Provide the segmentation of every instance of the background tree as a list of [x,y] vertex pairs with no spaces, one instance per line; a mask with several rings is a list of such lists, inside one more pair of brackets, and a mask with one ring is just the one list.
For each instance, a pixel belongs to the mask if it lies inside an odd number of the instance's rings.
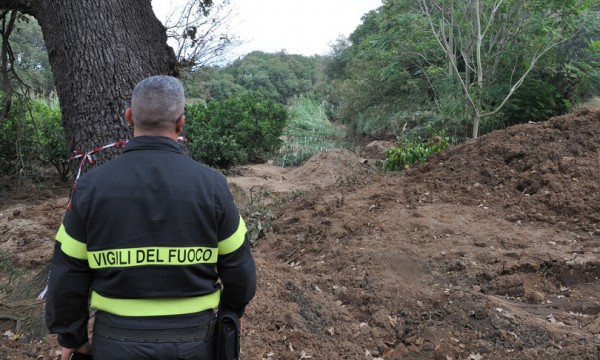
[[52,164],[62,179],[66,179],[68,167],[66,167],[65,159],[67,155],[58,101],[47,100],[43,97],[52,94],[53,84],[49,63],[41,31],[36,21],[28,16],[14,11],[10,12],[6,11],[3,15],[2,32],[2,89],[3,105],[0,125],[0,188],[7,179],[15,178],[19,180],[27,179],[37,179],[40,173],[39,168],[45,165]]
[[[468,95],[476,105],[479,98],[481,114],[488,114],[479,125],[478,133],[485,132],[528,121],[540,121],[565,112],[582,98],[591,96],[597,86],[597,42],[598,4],[585,1],[566,1],[500,2],[492,23],[482,39],[481,56],[483,79],[483,89],[478,91],[476,45],[472,35],[477,33],[472,7],[475,2],[437,1],[439,12],[430,12],[431,18],[427,17],[418,2],[403,0],[386,0],[382,7],[364,16],[362,24],[350,35],[347,47],[335,52],[331,64],[340,66],[328,68],[338,119],[349,125],[349,130],[372,136],[389,134],[401,137],[411,130],[426,138],[428,125],[432,125],[437,132],[446,127],[450,136],[462,139],[473,135],[473,109]],[[544,50],[544,44],[551,48],[531,67],[531,56]],[[449,56],[437,40],[453,49]],[[500,106],[514,86],[519,84],[504,105]],[[524,83],[517,81],[530,68]],[[488,10],[494,2],[482,1]],[[433,35],[431,21],[438,36]],[[482,15],[481,24],[489,18]],[[574,37],[569,37],[575,30],[579,30]],[[452,64],[451,57],[456,63],[456,70]],[[459,75],[465,86],[461,87]],[[453,36],[445,36],[453,30]]]
[[[422,12],[427,17],[432,34],[448,59],[449,70],[454,76],[473,115],[472,138],[478,137],[481,118],[498,113],[535,68],[537,63],[546,53],[571,37],[580,29],[580,24],[588,19],[589,2],[583,1],[573,1],[523,0],[510,2],[501,0],[472,0],[459,2],[442,0],[417,0]],[[504,79],[508,78],[509,86],[504,95],[499,97],[499,102],[491,101],[490,90],[494,88],[501,73]]]
[[275,54],[270,54],[259,51],[255,51],[235,61],[223,71],[232,75],[236,83],[251,91],[257,91],[262,93],[270,99],[285,104],[293,96],[310,92],[314,90],[314,86],[317,80],[317,64],[319,56],[308,57],[300,55],[287,54],[283,51]]
[[10,37],[10,45],[14,58],[14,65],[15,71],[27,88],[29,93],[33,97],[50,97],[54,87],[52,74],[46,50],[42,32],[37,22],[32,18],[28,16],[21,16],[19,21],[15,24],[15,29]]
[[185,75],[188,88],[193,96],[208,101],[222,101],[230,97],[240,95],[243,91],[259,92],[268,99],[284,104],[289,104],[292,98],[305,94],[315,94],[324,99],[326,89],[323,69],[325,61],[322,56],[314,56],[308,57],[300,55],[286,54],[285,52],[269,53],[254,51],[222,67],[205,67],[194,69]]
[[0,34],[2,37],[2,41],[0,51],[0,69],[2,77],[3,103],[3,108],[0,114],[0,123],[4,122],[10,112],[12,105],[14,90],[13,82],[16,80],[17,76],[14,70],[14,56],[8,40],[13,31],[19,14],[16,12],[5,11],[2,15],[2,28]]
[[[423,118],[432,119],[427,88],[428,84],[421,74],[423,69],[414,66],[411,55],[406,52],[406,42],[413,41],[413,36],[419,33],[414,28],[414,19],[406,15],[406,8],[392,2],[388,2],[378,11],[371,11],[363,16],[363,21],[349,37],[347,48],[342,51],[334,48],[336,54],[327,70],[327,74],[332,82],[334,104],[336,105],[336,118],[349,126],[349,131],[361,136],[378,137],[394,134],[399,136],[406,127],[412,128],[419,125]],[[339,64],[343,64],[343,70],[339,70]]]
[[188,71],[184,72],[183,77],[185,79],[184,83],[187,99],[192,102],[201,101],[207,102],[214,101],[223,101],[229,98],[238,96],[247,90],[236,82],[234,76],[223,69],[225,68],[213,67],[203,67],[192,71]]

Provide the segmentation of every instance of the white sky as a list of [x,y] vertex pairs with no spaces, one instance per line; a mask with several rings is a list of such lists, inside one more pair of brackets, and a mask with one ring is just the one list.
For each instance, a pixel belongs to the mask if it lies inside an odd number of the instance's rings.
[[[330,44],[334,42],[339,35],[349,36],[361,22],[361,17],[366,13],[381,6],[382,0],[231,0],[235,15],[232,21],[231,30],[245,43],[239,47],[232,50],[233,58],[257,50],[271,53],[284,50],[289,54],[300,54],[308,56],[317,54],[324,55],[330,50]],[[158,19],[164,22],[170,11],[184,4],[187,0],[153,0],[152,3]]]

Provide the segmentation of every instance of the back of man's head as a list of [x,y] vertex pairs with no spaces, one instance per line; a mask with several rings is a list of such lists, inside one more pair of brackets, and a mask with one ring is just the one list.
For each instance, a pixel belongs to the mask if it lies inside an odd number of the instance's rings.
[[133,90],[131,104],[133,119],[135,126],[141,130],[149,131],[156,130],[156,131],[167,130],[175,126],[175,123],[183,113],[185,104],[184,90],[180,82],[175,77],[159,75],[147,78],[138,83]]

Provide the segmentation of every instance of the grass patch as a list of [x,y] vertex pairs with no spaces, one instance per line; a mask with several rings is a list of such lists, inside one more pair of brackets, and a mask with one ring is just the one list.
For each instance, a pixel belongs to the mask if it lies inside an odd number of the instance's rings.
[[345,131],[340,127],[333,124],[327,117],[325,109],[326,104],[324,102],[320,103],[317,100],[305,97],[299,97],[293,103],[290,110],[291,114],[290,122],[284,130],[284,145],[280,150],[276,158],[277,165],[283,167],[294,166],[298,165],[308,158],[317,153],[335,148],[344,147],[345,143]]

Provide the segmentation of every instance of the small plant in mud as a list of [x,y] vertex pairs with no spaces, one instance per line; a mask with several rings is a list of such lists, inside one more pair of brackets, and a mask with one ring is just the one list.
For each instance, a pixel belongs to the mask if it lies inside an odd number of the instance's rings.
[[245,222],[249,239],[251,246],[255,246],[258,240],[264,236],[272,227],[272,222],[275,217],[266,202],[267,199],[270,195],[269,191],[262,186],[253,186],[247,195],[238,185],[230,184],[234,198],[241,215]]
[[246,224],[249,239],[251,246],[255,246],[260,238],[264,237],[266,233],[272,230],[272,224],[280,207],[304,195],[304,192],[296,190],[281,196],[268,200],[272,195],[269,191],[262,186],[253,186],[249,191],[248,196],[240,193],[241,189],[234,184],[229,184],[233,190],[235,200],[241,215]]
[[402,143],[396,147],[385,150],[386,159],[383,164],[383,169],[387,171],[393,171],[407,169],[416,164],[423,164],[429,156],[442,151],[450,145],[450,138],[446,136],[445,129],[437,133],[429,126],[430,139],[424,143],[420,136],[408,136],[402,139]]

